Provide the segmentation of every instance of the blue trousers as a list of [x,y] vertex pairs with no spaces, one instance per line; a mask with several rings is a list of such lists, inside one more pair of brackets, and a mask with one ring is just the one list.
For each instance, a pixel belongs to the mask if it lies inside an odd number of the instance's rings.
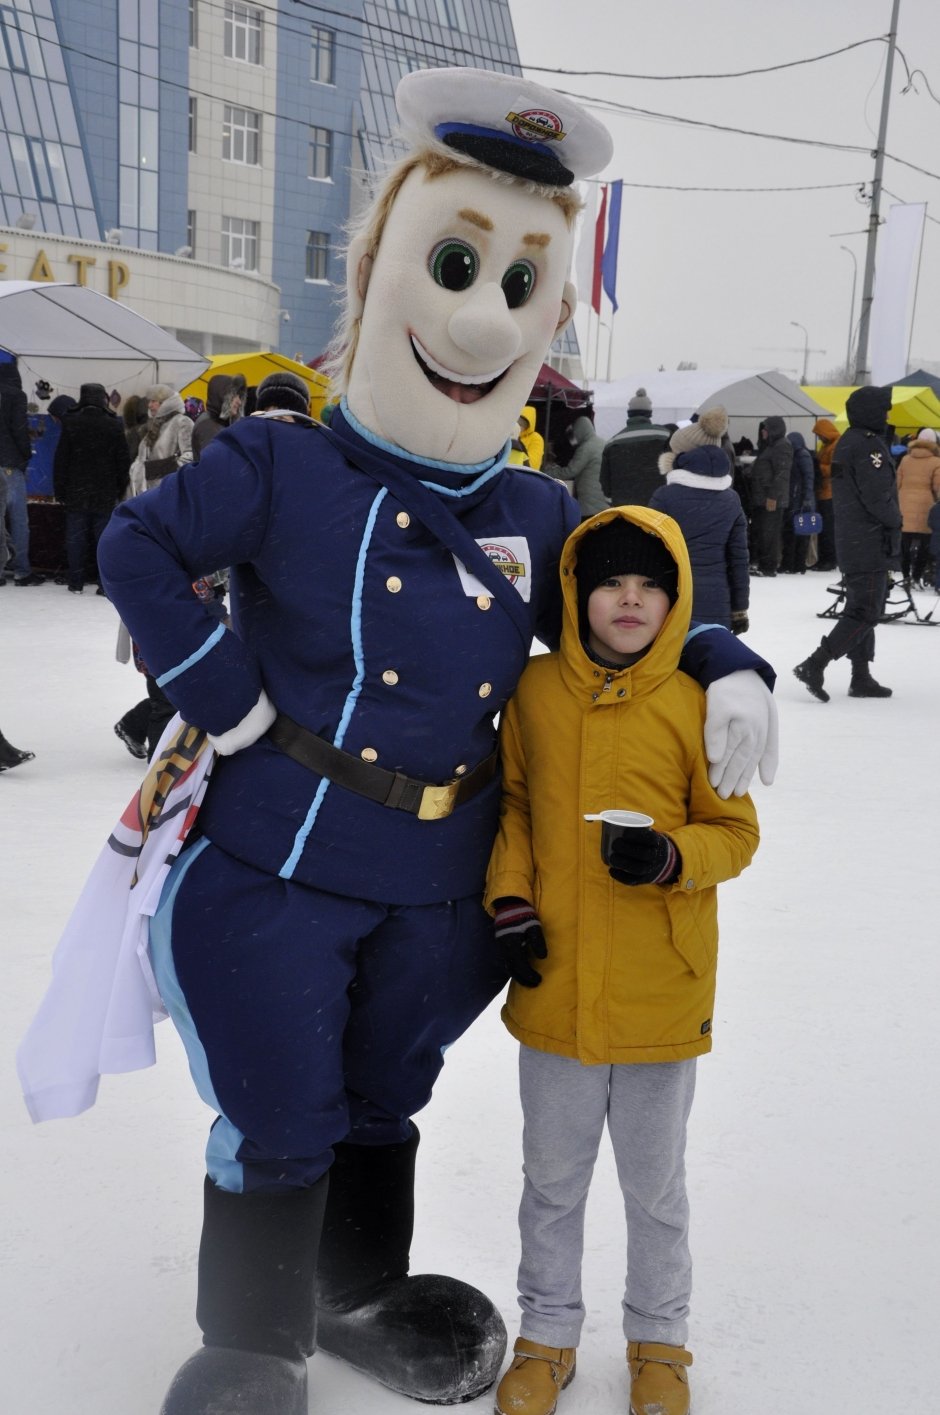
[[219,1113],[207,1146],[207,1170],[216,1186],[235,1192],[310,1186],[329,1168],[334,1143],[392,1144],[408,1138],[410,1117],[427,1103],[449,1047],[507,982],[480,896],[421,906],[391,906],[331,894],[265,873],[237,860],[202,839],[184,851],[171,871],[151,926],[151,955],[161,994],[186,1047],[192,1075],[202,1098]]
[[15,579],[23,579],[31,574],[29,554],[29,532],[26,475],[24,470],[16,468],[0,469],[0,474],[3,478],[6,493],[4,508],[9,528],[5,535],[0,534],[0,549],[5,551],[0,564],[0,574],[6,568],[8,556],[12,563],[12,568]]

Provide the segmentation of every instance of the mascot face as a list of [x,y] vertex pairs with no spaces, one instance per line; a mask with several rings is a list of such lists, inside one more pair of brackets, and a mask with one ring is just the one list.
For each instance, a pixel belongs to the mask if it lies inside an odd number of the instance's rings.
[[350,300],[362,323],[346,398],[353,414],[368,430],[416,455],[459,464],[479,463],[496,455],[515,430],[520,409],[525,404],[551,342],[572,316],[577,296],[566,280],[573,235],[558,204],[518,186],[497,182],[485,172],[467,169],[429,179],[420,167],[409,174],[394,201],[373,262],[366,256],[363,240],[353,241],[349,255]]

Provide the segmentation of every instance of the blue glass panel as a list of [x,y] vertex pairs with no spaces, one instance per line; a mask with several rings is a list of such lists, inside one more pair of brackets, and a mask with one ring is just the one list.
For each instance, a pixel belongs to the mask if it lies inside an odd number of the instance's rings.
[[74,201],[77,206],[93,207],[93,202],[87,177],[84,157],[82,151],[78,148],[66,146],[63,150],[65,167],[69,175],[70,183]]
[[97,218],[92,210],[80,209],[78,214],[80,233],[84,238],[100,241],[102,237]]
[[158,223],[158,173],[149,171],[140,171],[139,176],[139,224],[141,228],[153,231],[157,229]]
[[70,93],[66,85],[59,84],[51,84],[50,90],[57,117],[60,137],[64,142],[79,143],[79,134]]
[[47,142],[46,151],[56,199],[62,204],[69,204],[73,201],[63,151],[59,144],[52,142]]

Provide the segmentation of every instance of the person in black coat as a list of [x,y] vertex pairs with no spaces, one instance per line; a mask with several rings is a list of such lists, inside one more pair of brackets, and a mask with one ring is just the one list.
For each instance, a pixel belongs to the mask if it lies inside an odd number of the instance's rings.
[[602,454],[600,484],[604,496],[613,504],[648,505],[650,498],[660,485],[658,457],[668,450],[670,428],[652,423],[652,402],[644,388],[638,388],[636,394],[629,400],[626,426],[607,442]]
[[813,457],[800,433],[791,431],[786,438],[793,448],[793,462],[791,467],[788,511],[784,516],[782,532],[782,553],[780,571],[787,574],[805,573],[809,536],[795,534],[793,522],[796,512],[811,513],[816,511],[814,489],[816,470]]
[[767,577],[775,577],[780,563],[782,523],[789,499],[790,475],[794,456],[793,447],[786,437],[786,425],[783,417],[771,416],[759,424],[757,455],[749,473],[752,523],[756,544],[757,574]]
[[68,590],[73,593],[83,592],[86,561],[90,554],[96,554],[98,541],[114,508],[125,495],[129,480],[130,455],[121,420],[109,409],[106,389],[101,384],[83,384],[77,407],[64,415],[53,465],[54,492],[57,500],[65,507]]
[[892,398],[891,387],[863,386],[851,394],[845,406],[849,427],[839,440],[833,454],[831,478],[834,508],[836,554],[845,592],[845,607],[834,628],[810,657],[795,667],[794,674],[818,700],[825,702],[830,698],[823,685],[824,668],[833,660],[848,655],[852,668],[849,697],[891,697],[891,691],[874,680],[869,667],[874,657],[874,627],[881,617],[887,593],[889,569],[898,564],[902,520],[899,506],[895,470],[886,435],[886,421]]
[[[17,586],[29,586],[43,582],[41,577],[32,573],[29,558],[29,528],[27,507],[26,468],[32,453],[27,416],[27,402],[16,361],[7,359],[0,363],[0,585],[4,584],[7,561],[12,558],[14,581]],[[9,520],[9,535],[5,528]]]

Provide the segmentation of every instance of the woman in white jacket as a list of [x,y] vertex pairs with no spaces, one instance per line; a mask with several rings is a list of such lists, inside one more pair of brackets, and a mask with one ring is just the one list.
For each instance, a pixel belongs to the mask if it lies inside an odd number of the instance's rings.
[[130,495],[135,496],[157,484],[162,477],[178,469],[181,464],[193,461],[192,444],[192,421],[185,411],[181,396],[166,385],[154,385],[145,394],[150,414],[150,419],[141,438],[137,455],[130,469]]

